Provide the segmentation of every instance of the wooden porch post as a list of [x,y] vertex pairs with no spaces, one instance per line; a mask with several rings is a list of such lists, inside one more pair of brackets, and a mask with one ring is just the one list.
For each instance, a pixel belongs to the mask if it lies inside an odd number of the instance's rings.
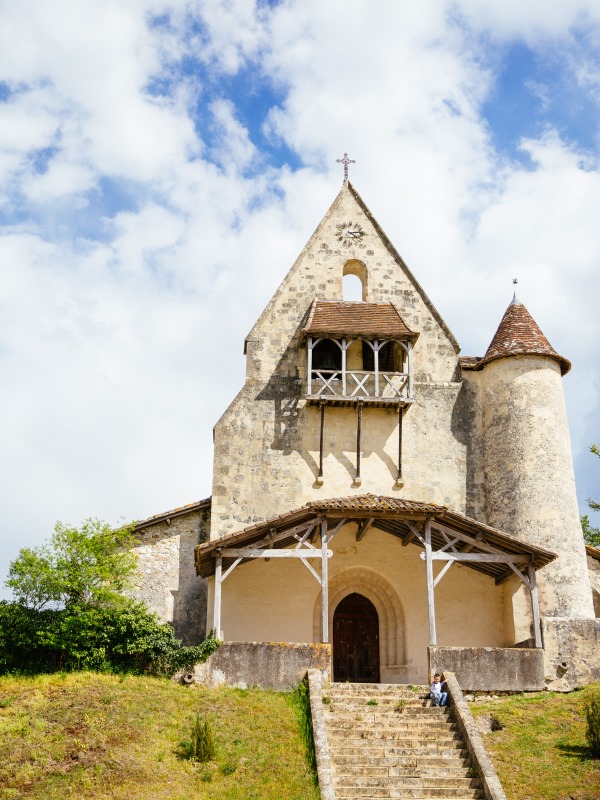
[[435,609],[434,604],[434,584],[431,539],[431,521],[428,517],[425,521],[424,533],[426,564],[427,593],[428,601],[429,633],[429,642],[430,646],[436,646],[437,642],[436,637]]
[[313,345],[313,338],[309,336],[307,346],[307,393],[309,396],[312,395],[312,367]]
[[528,574],[532,612],[534,630],[535,646],[537,648],[542,648],[543,644],[542,643],[538,596],[537,591],[536,572],[533,564],[528,564]]
[[322,643],[329,643],[328,616],[328,563],[327,546],[328,542],[327,535],[327,519],[321,520],[321,549],[322,553],[321,562],[321,582],[322,606],[321,610],[322,632]]
[[213,626],[216,638],[221,639],[221,598],[222,556],[218,555],[216,559],[215,576],[214,604],[213,615]]
[[320,403],[320,434],[319,457],[319,465],[318,482],[323,483],[323,460],[324,438],[325,407],[325,404],[322,400]]

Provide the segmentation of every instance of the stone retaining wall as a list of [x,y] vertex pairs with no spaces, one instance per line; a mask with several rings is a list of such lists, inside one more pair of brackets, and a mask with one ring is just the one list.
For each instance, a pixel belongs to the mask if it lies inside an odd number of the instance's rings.
[[235,686],[245,688],[253,686],[281,691],[292,691],[300,684],[309,669],[316,669],[329,676],[331,656],[331,644],[293,643],[225,642],[211,655],[205,663],[196,665],[192,676],[187,677],[188,682],[195,682],[210,686]]
[[542,649],[498,648],[428,647],[430,673],[450,671],[454,673],[461,689],[468,691],[537,691],[545,688],[544,671],[544,653]]

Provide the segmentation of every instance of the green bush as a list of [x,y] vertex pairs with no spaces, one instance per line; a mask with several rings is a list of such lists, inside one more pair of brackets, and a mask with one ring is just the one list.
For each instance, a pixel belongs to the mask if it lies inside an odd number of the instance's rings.
[[82,670],[141,673],[168,675],[206,659],[219,644],[212,636],[196,647],[182,647],[170,625],[162,623],[140,603],[123,598],[118,603],[104,607],[75,607],[36,610],[17,603],[0,602],[0,674],[15,672],[29,674]]
[[586,737],[593,757],[600,758],[600,693],[594,693],[588,700],[585,707],[586,719]]

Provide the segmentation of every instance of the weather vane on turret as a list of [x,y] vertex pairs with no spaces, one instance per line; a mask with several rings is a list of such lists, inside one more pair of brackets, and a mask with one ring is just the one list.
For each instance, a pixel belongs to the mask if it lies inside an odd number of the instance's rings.
[[344,166],[344,183],[348,181],[348,168],[350,163],[356,163],[356,161],[352,159],[349,159],[347,152],[345,152],[342,159],[336,159],[336,163],[342,163]]
[[516,278],[513,278],[512,282],[515,288],[514,289],[513,297],[511,305],[512,304],[518,304],[518,300],[516,294],[516,286],[518,283],[518,278],[514,277]]

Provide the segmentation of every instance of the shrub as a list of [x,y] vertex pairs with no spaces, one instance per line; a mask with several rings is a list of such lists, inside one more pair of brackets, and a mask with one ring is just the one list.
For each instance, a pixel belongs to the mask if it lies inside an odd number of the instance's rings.
[[586,719],[586,737],[593,757],[600,758],[600,693],[595,692],[588,700],[585,707]]
[[197,711],[192,728],[190,741],[184,741],[181,745],[184,757],[203,763],[214,760],[216,751],[211,723],[207,718],[202,718]]
[[196,647],[182,647],[170,625],[162,623],[143,604],[123,598],[119,603],[105,607],[74,607],[36,610],[19,604],[0,601],[0,675],[12,672],[31,674],[81,670],[144,673],[169,676],[180,669],[205,660],[220,642],[211,637]]

